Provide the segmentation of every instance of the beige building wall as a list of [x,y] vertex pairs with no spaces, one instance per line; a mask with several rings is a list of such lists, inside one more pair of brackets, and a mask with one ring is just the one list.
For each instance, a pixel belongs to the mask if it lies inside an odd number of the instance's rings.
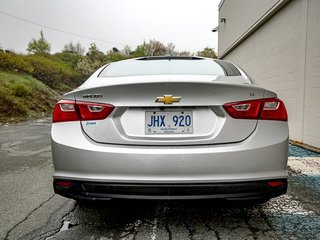
[[308,3],[306,38],[306,44],[305,48],[306,54],[305,82],[305,95],[304,108],[303,131],[303,141],[310,144],[315,146],[320,147],[320,0],[309,0]]
[[[220,42],[218,51],[221,58],[232,61],[242,67],[262,86],[275,91],[286,104],[289,116],[290,139],[305,143],[316,147],[320,147],[320,0],[292,0],[274,13],[270,18],[230,50],[222,52],[220,50],[221,45]],[[233,0],[225,0],[220,10],[226,6],[226,2],[242,2]],[[234,9],[228,9],[230,16],[233,16],[232,12],[238,10]],[[219,34],[219,43],[223,37],[223,30]],[[248,0],[246,4],[250,9],[250,1]],[[226,21],[226,26],[228,23],[228,16],[225,15]],[[251,0],[251,2],[258,2],[255,0]],[[221,49],[228,49],[228,46]]]
[[[219,48],[220,54],[224,52],[230,47],[240,38],[274,6],[283,0],[233,0],[223,0],[219,5],[219,15],[220,19],[219,28],[219,33],[221,33],[219,36]],[[222,20],[225,19],[225,22]]]

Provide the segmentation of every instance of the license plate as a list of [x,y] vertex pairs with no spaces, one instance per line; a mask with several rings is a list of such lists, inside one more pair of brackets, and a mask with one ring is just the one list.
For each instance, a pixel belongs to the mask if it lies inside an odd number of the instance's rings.
[[149,135],[154,134],[193,134],[193,120],[192,111],[146,111],[145,116],[145,133]]

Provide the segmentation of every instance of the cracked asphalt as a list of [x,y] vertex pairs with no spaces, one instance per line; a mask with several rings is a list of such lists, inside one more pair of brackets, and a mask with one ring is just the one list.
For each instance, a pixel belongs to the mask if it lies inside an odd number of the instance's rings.
[[87,204],[79,204],[72,200],[64,198],[53,193],[52,186],[52,166],[50,148],[50,123],[49,119],[0,126],[0,239],[98,239],[102,240],[113,239],[219,239],[320,239],[320,155],[292,147],[289,159],[289,188],[287,194],[263,204],[252,206],[244,204],[228,203],[215,201],[112,201]]

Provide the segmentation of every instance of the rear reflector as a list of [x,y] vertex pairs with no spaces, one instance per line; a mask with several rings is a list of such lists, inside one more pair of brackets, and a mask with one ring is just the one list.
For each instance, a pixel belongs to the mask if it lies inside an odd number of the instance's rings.
[[60,187],[68,188],[72,186],[72,182],[68,181],[56,181],[55,180],[54,185]]
[[281,181],[271,181],[267,182],[267,185],[271,187],[277,187],[285,185],[285,183]]
[[244,101],[239,102],[227,103],[223,105],[224,108],[227,112],[232,118],[241,119],[251,119],[272,120],[287,121],[287,114],[286,109],[284,103],[280,99],[276,98],[270,98],[266,99],[260,99]]
[[110,104],[106,104],[86,102],[78,102],[71,100],[60,100],[56,105],[53,114],[53,123],[57,122],[76,121],[100,120],[107,118],[110,115],[114,108],[114,106]]

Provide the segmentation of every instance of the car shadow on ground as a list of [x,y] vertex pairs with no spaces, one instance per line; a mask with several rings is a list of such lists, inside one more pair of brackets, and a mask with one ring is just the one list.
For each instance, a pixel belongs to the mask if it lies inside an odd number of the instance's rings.
[[151,200],[114,200],[108,201],[100,201],[96,202],[92,201],[82,202],[78,202],[77,205],[78,210],[85,214],[85,213],[90,212],[90,213],[95,212],[94,216],[101,216],[98,218],[105,216],[112,221],[121,221],[121,219],[132,221],[136,219],[147,219],[156,217],[161,215],[162,216],[178,217],[182,219],[186,219],[193,215],[199,215],[204,216],[208,214],[223,215],[227,214],[229,212],[242,212],[251,209],[260,208],[262,204],[254,202],[236,201],[238,202],[232,201],[231,202],[219,200],[165,200],[161,201]]
[[[180,201],[153,201],[131,200],[113,200],[104,202],[79,202],[73,213],[70,214],[68,218],[71,227],[79,225],[85,225],[98,231],[102,232],[104,236],[114,239],[122,238],[127,235],[135,235],[144,231],[150,235],[153,232],[162,239],[176,239],[175,237],[184,235],[187,239],[192,235],[197,234],[203,236],[208,235],[217,237],[217,234],[222,231],[229,232],[233,230],[236,238],[236,230],[243,229],[246,237],[252,234],[250,221],[253,220],[253,214],[261,219],[261,207],[264,205],[258,204],[253,204],[249,202],[231,202],[206,200]],[[264,220],[263,229],[272,230]]]
[[77,203],[75,208],[65,219],[69,224],[69,230],[58,234],[61,239],[74,235],[91,238],[95,232],[98,240],[100,236],[109,239],[155,239],[151,237],[156,235],[156,239],[280,239],[295,238],[316,239],[320,231],[315,231],[320,225],[320,220],[319,216],[312,214],[299,208],[298,203],[292,199],[289,195],[282,195],[281,197],[275,198],[266,203],[259,204],[248,202],[231,202],[206,200],[178,201],[153,201],[131,200],[115,200],[103,202],[85,202]]

